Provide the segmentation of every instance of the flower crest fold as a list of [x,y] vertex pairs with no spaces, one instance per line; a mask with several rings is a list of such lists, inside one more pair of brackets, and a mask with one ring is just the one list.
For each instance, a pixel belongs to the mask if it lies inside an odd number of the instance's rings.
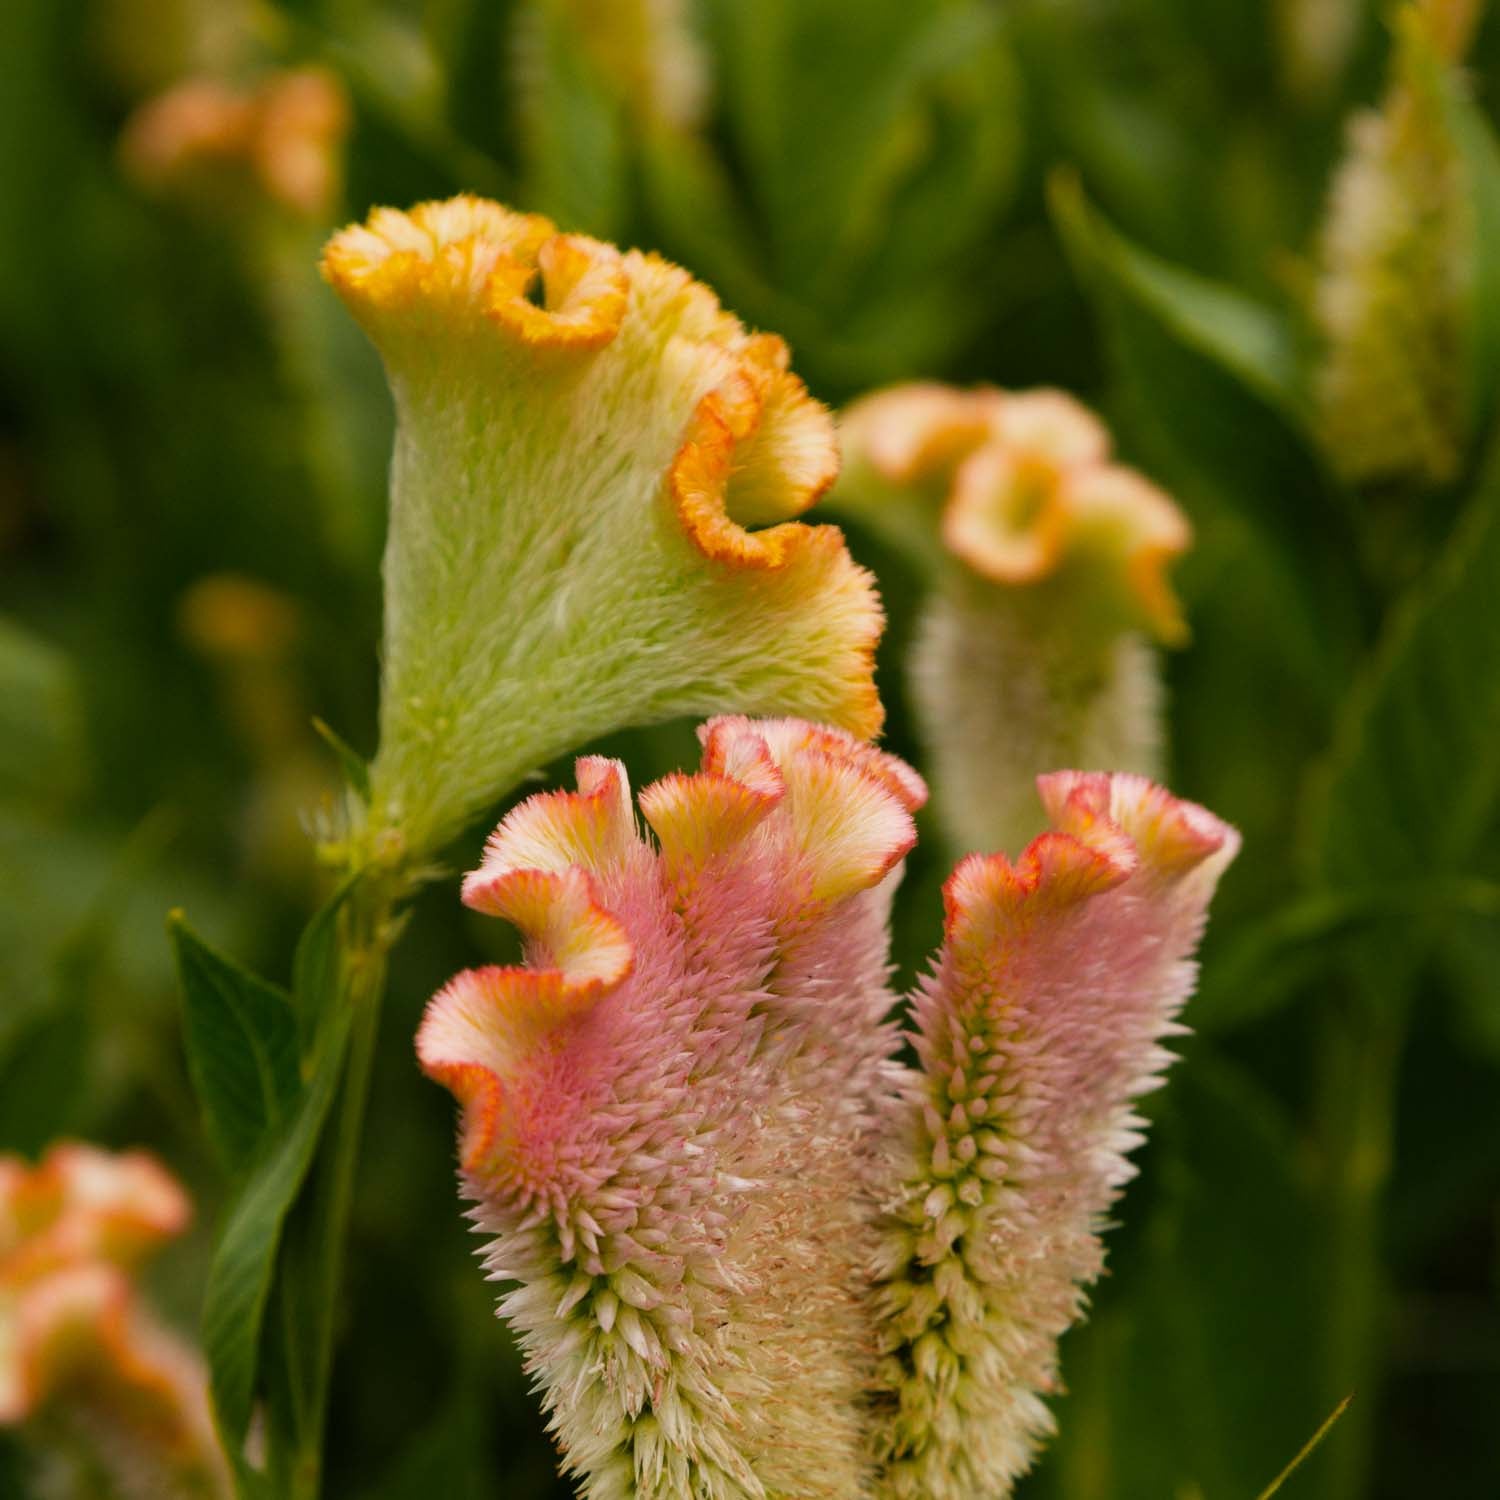
[[717,707],[809,713],[866,737],[881,724],[871,665],[882,617],[870,577],[852,562],[838,530],[796,520],[834,481],[838,459],[831,418],[792,372],[781,340],[748,333],[705,287],[660,258],[557,232],[549,221],[465,196],[402,213],[384,208],[333,238],[323,271],[384,355],[396,401],[398,428],[385,573],[387,598],[381,747],[372,771],[379,816],[424,849],[443,839],[538,764],[610,728]]

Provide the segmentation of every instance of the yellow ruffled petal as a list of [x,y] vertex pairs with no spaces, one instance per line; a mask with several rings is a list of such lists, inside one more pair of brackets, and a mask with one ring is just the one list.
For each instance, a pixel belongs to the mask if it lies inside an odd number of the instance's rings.
[[653,255],[623,252],[472,197],[397,212],[385,208],[333,238],[323,271],[386,357],[400,425],[386,566],[387,616],[381,749],[372,768],[376,818],[417,848],[431,848],[530,770],[580,741],[626,724],[703,711],[796,712],[869,736],[882,722],[871,673],[882,617],[870,577],[852,563],[839,531],[795,520],[835,479],[838,455],[830,416],[794,375],[782,340],[749,332],[688,274]]

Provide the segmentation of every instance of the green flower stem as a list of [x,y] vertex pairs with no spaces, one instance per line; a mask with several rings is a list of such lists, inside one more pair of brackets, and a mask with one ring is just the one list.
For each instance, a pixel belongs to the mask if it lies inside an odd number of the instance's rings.
[[1386,1323],[1387,1290],[1382,1251],[1383,1206],[1391,1165],[1395,1097],[1405,1030],[1405,1008],[1366,992],[1331,1022],[1323,1051],[1323,1179],[1328,1227],[1322,1354],[1328,1398],[1355,1397],[1337,1435],[1324,1451],[1322,1493],[1330,1500],[1356,1500],[1367,1492]]
[[323,1441],[350,1218],[389,952],[400,929],[396,913],[410,882],[386,878],[356,890],[340,926],[339,982],[329,1001],[353,1011],[350,1044],[340,1096],[289,1230],[278,1272],[277,1297],[281,1318],[283,1400],[270,1425],[269,1473],[278,1493],[290,1500],[316,1500],[321,1491]]

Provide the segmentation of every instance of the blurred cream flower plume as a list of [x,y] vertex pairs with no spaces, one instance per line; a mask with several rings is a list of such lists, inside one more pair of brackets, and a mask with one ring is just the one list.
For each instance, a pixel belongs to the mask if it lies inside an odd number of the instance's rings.
[[761,1500],[773,1496],[977,1500],[1005,1495],[1051,1424],[1042,1397],[1055,1387],[1056,1343],[1100,1268],[1102,1215],[1130,1173],[1124,1157],[1140,1138],[1130,1101],[1158,1082],[1212,888],[1238,843],[1232,830],[1138,777],[1062,774],[1042,781],[1052,828],[1012,864],[1002,855],[968,858],[947,884],[947,939],[914,1004],[917,1071],[903,1066],[888,980],[887,913],[925,788],[908,766],[841,733],[800,721],[718,718],[702,728],[702,769],[666,777],[638,794],[643,836],[620,763],[580,759],[577,791],[536,795],[506,817],[463,887],[467,904],[516,924],[526,942],[523,965],[462,972],[431,1002],[417,1040],[422,1066],[462,1102],[461,1176],[494,1278],[514,1283],[499,1309],[519,1332],[566,1460],[590,1500]]
[[851,405],[840,420],[847,466],[834,503],[862,519],[924,566],[932,587],[911,656],[910,680],[930,754],[944,832],[957,850],[1019,847],[1042,826],[1031,787],[1036,776],[1058,766],[1105,767],[1161,775],[1161,694],[1152,639],[1168,645],[1185,641],[1187,631],[1165,570],[1190,542],[1189,523],[1171,501],[1139,474],[1112,461],[1109,434],[1090,412],[1061,392],[911,384],[887,388]]
[[776,337],[750,334],[701,283],[661,259],[556,230],[550,221],[467,196],[399,212],[385,208],[335,237],[325,251],[324,272],[383,354],[399,418],[385,569],[386,608],[380,748],[371,768],[371,836],[426,856],[538,765],[613,727],[722,708],[802,711],[868,736],[882,721],[871,670],[882,617],[871,578],[851,561],[838,529],[795,521],[833,482],[838,465],[831,418],[790,371],[787,347]]
[[1440,484],[1457,476],[1474,414],[1466,410],[1467,296],[1475,274],[1474,211],[1449,104],[1449,91],[1463,86],[1454,68],[1466,51],[1483,9],[1478,0],[1431,0],[1400,10],[1387,93],[1379,110],[1359,113],[1349,123],[1345,158],[1334,180],[1321,239],[1321,271],[1313,310],[1324,351],[1314,386],[1324,444],[1334,465],[1351,481]]
[[73,1500],[226,1500],[231,1493],[228,1472],[214,1436],[207,1400],[206,1374],[194,1352],[156,1324],[135,1296],[134,1268],[159,1243],[183,1231],[191,1209],[181,1189],[154,1159],[140,1152],[113,1155],[76,1142],[55,1145],[34,1169],[15,1156],[0,1156],[0,1422],[37,1441],[40,1482],[48,1495]]

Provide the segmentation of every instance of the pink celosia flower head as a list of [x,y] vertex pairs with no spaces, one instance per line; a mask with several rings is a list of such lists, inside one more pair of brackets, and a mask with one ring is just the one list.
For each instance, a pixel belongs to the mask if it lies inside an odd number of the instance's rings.
[[[1056,1336],[1080,1307],[1078,1285],[1098,1272],[1097,1217],[1124,1177],[1133,1098],[1166,1061],[1158,1046],[1191,982],[1190,953],[1233,834],[1139,778],[1058,776],[1043,785],[1054,828],[1012,865],[1001,856],[965,861],[949,884],[948,941],[915,1006],[921,1074],[900,1065],[887,965],[887,906],[925,789],[907,766],[840,733],[797,721],[723,718],[704,726],[701,769],[664,778],[639,793],[640,829],[620,765],[580,760],[577,791],[534,796],[506,817],[464,887],[465,902],[521,929],[525,962],[461,973],[432,1002],[417,1039],[422,1066],[462,1101],[461,1171],[495,1276],[519,1283],[500,1308],[519,1330],[568,1461],[591,1497],[931,1495],[1001,1494],[1043,1428]],[[944,1463],[977,1485],[923,1488]]]
[[[112,1155],[82,1144],[64,1143],[53,1147],[35,1169],[14,1157],[0,1157],[0,1425],[65,1433],[91,1451],[125,1500],[170,1500],[228,1495],[228,1477],[211,1429],[203,1370],[194,1355],[137,1306],[132,1268],[159,1244],[184,1230],[191,1208],[179,1185],[144,1152]],[[64,1460],[44,1451],[57,1485],[83,1483]]]
[[[568,1456],[595,1495],[855,1494],[863,1464],[857,1405],[870,1372],[861,1285],[876,1244],[857,1179],[872,1172],[878,1112],[893,1080],[884,934],[891,873],[915,838],[911,815],[925,791],[906,766],[838,732],[794,721],[715,720],[704,729],[701,771],[667,777],[642,791],[639,808],[656,841],[638,831],[620,765],[580,761],[579,791],[531,798],[502,823],[464,889],[468,904],[516,922],[527,942],[524,966],[463,973],[434,1000],[417,1040],[423,1066],[464,1101],[463,1170],[479,1223],[496,1236],[491,1269],[524,1283],[503,1305],[525,1337]],[[827,1471],[807,1490],[809,1456]]]
[[923,1080],[907,1109],[904,1204],[881,1254],[882,1379],[891,1396],[878,1436],[883,1495],[895,1500],[955,1500],[1007,1493],[1054,1424],[1041,1396],[1056,1389],[1057,1339],[1084,1309],[1084,1288],[1102,1268],[1102,1214],[1134,1171],[1126,1157],[1143,1137],[1131,1101],[1159,1084],[1170,1056],[1161,1045],[1194,985],[1194,951],[1214,886],[1239,846],[1234,831],[1139,776],[1066,773],[1041,777],[1040,788],[1051,825],[1014,864],[1003,855],[966,857],[947,883],[945,949],[915,999],[914,1020]]

